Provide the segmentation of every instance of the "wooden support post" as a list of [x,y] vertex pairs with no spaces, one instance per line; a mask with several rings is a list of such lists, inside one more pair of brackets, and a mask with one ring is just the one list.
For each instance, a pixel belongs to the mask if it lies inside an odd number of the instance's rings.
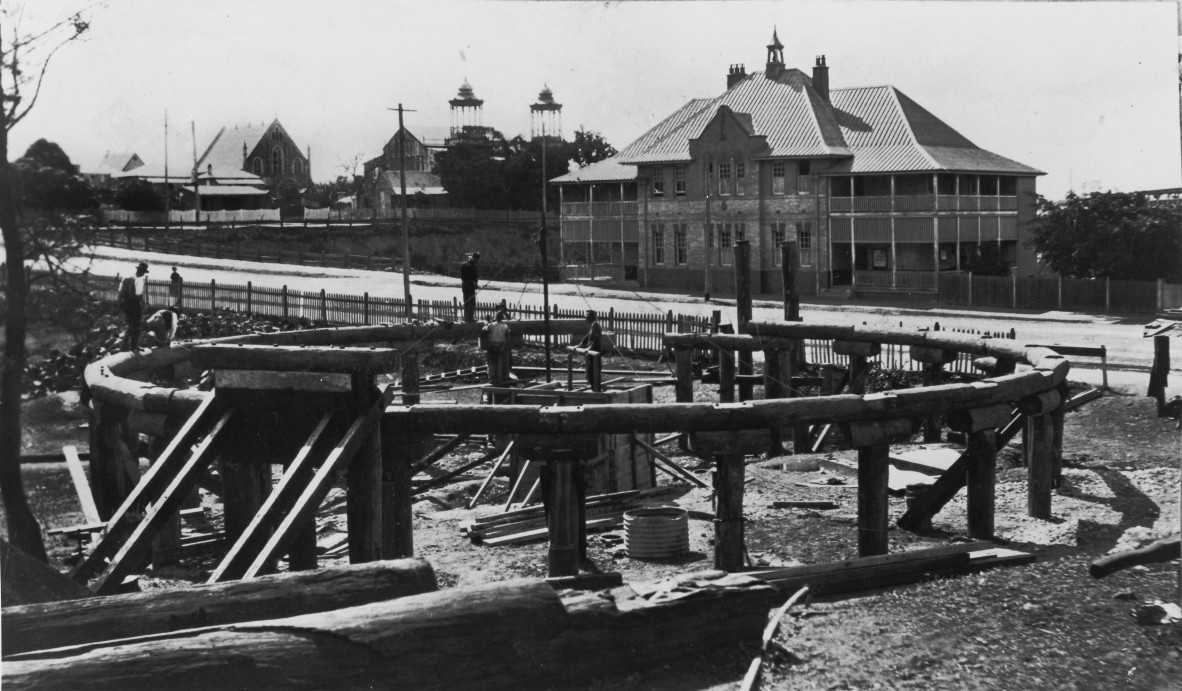
[[[764,351],[764,377],[765,399],[783,398],[790,387],[788,383],[788,376],[790,372],[790,364],[786,362],[788,358],[784,357],[785,353],[778,349],[769,349]],[[782,427],[777,426],[769,429],[770,435],[770,443],[766,453],[770,458],[783,453]]]
[[880,344],[857,341],[847,341],[835,340],[832,347],[835,354],[849,356],[848,392],[852,394],[865,394],[866,380],[869,370],[868,358],[877,355],[881,352]]
[[969,457],[967,468],[967,507],[968,531],[970,538],[986,540],[992,539],[994,531],[996,471],[996,433],[992,428],[969,433],[967,443],[966,453]]
[[575,473],[580,470],[578,461],[571,459],[552,459],[545,462],[541,472],[546,479],[547,511],[547,523],[549,534],[548,563],[548,576],[560,576],[577,575],[581,556],[579,547],[580,515],[581,502],[576,495]]
[[[219,471],[222,478],[222,500],[224,508],[224,528],[227,541],[231,543],[235,541],[241,536],[263,504],[266,495],[271,489],[269,464],[260,462],[251,455],[242,453],[243,445],[232,442],[224,445],[218,459]],[[250,429],[242,432],[249,433]]]
[[734,351],[719,347],[717,353],[719,368],[719,402],[724,403],[735,403],[736,364]]
[[109,520],[130,493],[136,476],[129,476],[128,472],[134,459],[132,454],[124,442],[127,413],[127,409],[113,404],[92,401],[91,407],[89,433],[90,457],[90,484],[95,503],[102,519]]
[[1028,472],[1028,515],[1034,518],[1047,519],[1051,518],[1051,494],[1053,483],[1053,433],[1050,415],[1046,414],[1031,415],[1027,417],[1024,429],[1023,444],[1023,453]]
[[407,406],[420,404],[420,393],[419,386],[420,372],[418,354],[412,351],[403,351],[401,358],[402,367],[401,374],[402,404]]
[[740,571],[745,565],[744,561],[745,547],[743,508],[743,501],[745,478],[745,460],[742,454],[715,455],[714,489],[717,505],[715,521],[715,543],[714,568],[729,572]]
[[[736,327],[738,333],[746,333],[747,324],[751,321],[753,312],[751,289],[750,243],[746,240],[740,240],[734,244],[734,261],[736,289]],[[740,402],[751,400],[753,396],[753,385],[750,379],[745,379],[740,375],[750,375],[754,373],[751,351],[741,351],[738,353],[739,393]]]
[[288,568],[289,572],[314,570],[318,567],[317,542],[317,534],[315,520],[305,522],[304,526],[298,530],[289,550],[288,559]]
[[1168,374],[1170,366],[1170,344],[1168,335],[1159,335],[1153,337],[1154,345],[1154,356],[1151,368],[1147,395],[1154,398],[1157,404],[1157,417],[1165,417],[1166,409],[1166,403],[1165,394],[1168,383]]
[[693,402],[693,386],[694,382],[692,365],[693,351],[689,348],[677,347],[675,351],[675,363],[676,383],[675,387],[676,401],[680,403]]
[[1058,488],[1061,480],[1063,461],[1063,443],[1065,422],[1066,404],[1070,397],[1069,387],[1065,383],[1057,387],[1061,403],[1050,412],[1053,439],[1052,444],[1052,475],[1053,487]]
[[383,418],[380,423],[382,471],[381,486],[381,554],[383,559],[412,557],[414,553],[413,529],[412,462],[423,454],[432,439],[432,435],[408,434],[396,427],[393,422]]
[[[798,364],[803,362],[804,339],[798,339],[793,341],[793,347],[791,351],[787,352],[782,369],[785,377],[785,398],[795,398],[799,395],[792,382],[797,370]],[[793,454],[811,452],[811,445],[810,426],[806,423],[793,424],[792,430],[793,444]]]
[[888,553],[888,490],[889,444],[882,443],[858,448],[858,544],[860,557],[884,554]]
[[799,270],[800,260],[797,241],[784,241],[781,247],[781,259],[784,300],[784,320],[791,322],[801,321],[799,293],[797,287],[797,281]]
[[[350,563],[363,563],[380,559],[382,543],[382,454],[380,425],[374,425],[349,464],[347,476],[347,517]],[[371,371],[351,375],[354,400],[354,411],[356,415],[364,415],[378,399]]]

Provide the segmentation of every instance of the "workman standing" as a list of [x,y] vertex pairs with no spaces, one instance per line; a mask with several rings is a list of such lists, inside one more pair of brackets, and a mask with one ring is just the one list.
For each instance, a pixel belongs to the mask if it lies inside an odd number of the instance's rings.
[[147,262],[141,262],[136,266],[136,275],[124,278],[121,283],[118,296],[119,304],[127,323],[127,328],[124,335],[123,344],[124,350],[133,350],[138,347],[144,303],[148,266]]
[[475,322],[476,293],[478,286],[478,272],[477,263],[480,257],[479,252],[473,252],[468,255],[467,261],[461,264],[460,274],[464,308],[464,322]]
[[486,340],[486,348],[488,363],[489,380],[491,384],[498,385],[509,381],[508,342],[510,327],[504,323],[504,314],[498,311],[495,317],[495,321],[485,326],[483,330]]
[[180,307],[183,293],[183,278],[179,273],[176,266],[173,266],[170,276],[170,286],[169,291],[173,307]]
[[588,385],[595,391],[601,391],[602,336],[602,329],[597,320],[597,314],[595,310],[586,310],[585,317],[589,325],[588,331],[580,342],[577,347],[585,350],[585,368]]

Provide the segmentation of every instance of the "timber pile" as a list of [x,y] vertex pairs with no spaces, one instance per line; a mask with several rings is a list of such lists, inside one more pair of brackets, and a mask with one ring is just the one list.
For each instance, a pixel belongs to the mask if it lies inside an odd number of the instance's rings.
[[829,595],[915,583],[945,577],[967,574],[1002,566],[1014,566],[1032,563],[1037,559],[1032,554],[996,547],[990,542],[972,542],[919,550],[806,566],[743,572],[764,580],[783,592],[792,592],[806,586],[816,595]]
[[452,689],[459,688],[503,689],[562,687],[600,677],[625,675],[718,650],[720,645],[756,645],[768,611],[782,598],[775,589],[756,578],[712,572],[680,578],[642,593],[626,585],[607,591],[561,590],[535,578],[433,592],[317,614],[201,628],[132,639],[34,652],[5,660],[0,681],[5,689],[50,688],[130,689],[197,688],[371,689],[376,688]]
[[[23,652],[158,634],[200,626],[224,625],[270,617],[321,612],[437,590],[435,574],[429,563],[421,559],[400,559],[312,571],[292,572],[239,581],[100,597],[4,607],[0,617],[4,658]],[[89,594],[83,587],[66,578],[67,583]]]
[[[549,536],[543,505],[525,508],[475,519],[461,526],[460,532],[475,545],[497,546],[511,544],[520,544],[545,540]],[[629,502],[642,494],[639,490],[592,496],[585,501],[587,531],[612,529],[622,526],[624,513]]]

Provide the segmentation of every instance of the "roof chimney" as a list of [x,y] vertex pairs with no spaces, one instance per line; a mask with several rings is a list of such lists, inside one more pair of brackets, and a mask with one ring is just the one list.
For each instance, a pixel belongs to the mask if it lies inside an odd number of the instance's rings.
[[818,55],[813,70],[812,80],[814,89],[826,103],[830,103],[829,80],[828,68],[825,55]]
[[745,69],[745,65],[739,64],[732,64],[729,69],[727,77],[727,88],[728,90],[744,79],[747,75]]

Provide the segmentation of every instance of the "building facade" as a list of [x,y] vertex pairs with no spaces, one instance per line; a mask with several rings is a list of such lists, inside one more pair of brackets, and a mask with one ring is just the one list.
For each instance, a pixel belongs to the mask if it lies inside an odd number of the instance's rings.
[[197,168],[200,173],[225,181],[248,179],[238,173],[246,172],[256,180],[261,179],[266,186],[273,188],[283,182],[289,182],[299,188],[311,185],[310,166],[310,148],[303,152],[280,122],[276,119],[268,124],[251,124],[222,128],[198,161]]
[[[621,268],[645,286],[728,292],[733,290],[733,244],[742,238],[751,243],[753,288],[765,293],[781,291],[781,247],[786,240],[798,243],[802,265],[798,286],[808,294],[835,288],[863,292],[935,292],[940,273],[1003,264],[1024,275],[1040,270],[1031,251],[1024,244],[1024,229],[1034,217],[1036,169],[980,149],[893,86],[829,89],[829,66],[820,55],[810,75],[783,65],[783,46],[774,34],[764,71],[748,74],[741,65],[730,66],[724,94],[690,101],[610,159],[554,180],[563,190],[562,238],[565,256],[584,243],[591,257],[602,256],[601,242],[620,242],[619,237],[601,237],[595,229],[626,218],[635,218],[635,265],[629,270],[628,243],[621,243]],[[607,178],[620,189],[615,199],[595,198]],[[597,205],[602,201],[621,201],[617,206]]]

